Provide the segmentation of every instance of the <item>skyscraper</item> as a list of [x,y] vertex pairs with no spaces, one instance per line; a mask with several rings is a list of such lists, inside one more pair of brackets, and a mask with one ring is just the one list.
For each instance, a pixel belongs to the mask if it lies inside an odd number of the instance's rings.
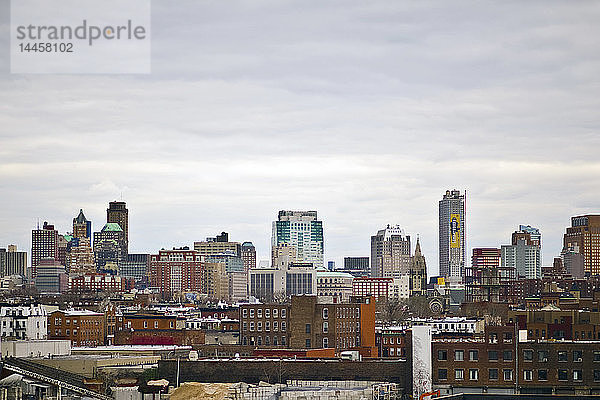
[[107,223],[118,223],[124,233],[125,247],[128,251],[128,210],[125,202],[115,201],[109,203],[109,207],[107,210]]
[[78,239],[85,238],[91,239],[92,229],[91,225],[91,221],[87,220],[81,208],[77,217],[73,219],[73,237]]
[[14,245],[8,245],[8,252],[5,248],[0,248],[0,276],[5,277],[3,276],[18,275],[25,276],[26,272],[27,262],[27,252],[23,251],[17,251],[17,247]]
[[388,224],[385,229],[377,231],[377,234],[371,237],[371,277],[387,277],[398,278],[401,276],[407,276],[410,274],[411,262],[411,249],[410,236],[406,235],[399,225],[392,226]]
[[583,255],[584,271],[592,275],[600,275],[600,215],[585,215],[581,216],[576,216],[571,218],[571,227],[568,227],[564,236],[564,247],[563,252],[578,253]]
[[534,232],[534,238],[531,237],[531,233],[524,231],[515,231],[512,235],[512,245],[501,245],[501,265],[503,269],[507,269],[514,268],[516,277],[518,278],[537,279],[541,278],[541,235],[536,228],[537,233]]
[[68,243],[65,264],[67,273],[75,274],[76,273],[89,273],[96,272],[95,258],[91,243],[91,221],[88,221],[83,213],[81,208],[78,216],[73,219],[73,235]]
[[54,229],[54,225],[50,225],[45,221],[42,229],[38,229],[32,230],[32,242],[31,263],[31,267],[29,277],[31,278],[35,278],[37,274],[37,268],[41,259],[50,258],[53,260],[58,260],[58,231]]
[[243,261],[244,265],[244,269],[246,273],[251,269],[256,268],[256,251],[255,247],[252,242],[243,242],[241,246],[241,257]]
[[272,241],[272,250],[283,244],[288,244],[296,248],[296,258],[290,262],[305,263],[312,263],[314,267],[323,267],[324,245],[322,221],[317,220],[317,211],[279,211],[278,216],[278,220],[273,222]]
[[463,280],[465,273],[465,212],[466,194],[462,194],[457,190],[447,191],[439,202],[439,273],[444,277],[456,280]]
[[94,245],[93,243],[96,265],[99,270],[104,269],[108,269],[106,264],[111,264],[112,268],[116,271],[118,263],[122,262],[126,260],[127,254],[124,232],[123,231],[118,223],[107,223],[100,232],[95,232],[94,235]]

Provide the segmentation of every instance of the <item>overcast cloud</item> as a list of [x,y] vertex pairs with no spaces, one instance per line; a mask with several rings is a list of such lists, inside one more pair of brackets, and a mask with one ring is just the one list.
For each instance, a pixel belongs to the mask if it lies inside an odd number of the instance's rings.
[[531,224],[542,229],[544,265],[560,252],[562,236],[573,215],[599,212],[600,186],[600,2],[531,1],[527,2],[437,1],[152,1],[152,75],[10,75],[8,57],[8,1],[1,0],[0,132],[0,248],[13,243],[30,250],[31,232],[38,220],[52,222],[63,232],[69,231],[72,219],[81,207],[97,232],[103,224],[107,202],[123,197],[130,211],[130,252],[156,252],[159,248],[187,245],[225,230],[233,241],[254,241],[260,259],[269,259],[271,223],[279,209],[316,209],[324,223],[327,259],[342,265],[343,256],[369,256],[370,236],[388,224],[400,224],[412,237],[420,236],[430,274],[438,273],[438,202],[446,189],[468,190],[467,231],[469,248],[506,244],[519,224]]

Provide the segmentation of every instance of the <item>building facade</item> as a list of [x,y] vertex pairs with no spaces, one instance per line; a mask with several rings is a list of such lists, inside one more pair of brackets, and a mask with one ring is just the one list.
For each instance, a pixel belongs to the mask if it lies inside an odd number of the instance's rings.
[[453,280],[463,281],[465,273],[465,253],[466,245],[465,241],[466,235],[465,229],[466,225],[466,193],[462,194],[457,190],[448,190],[439,202],[439,267],[440,275]]
[[241,246],[241,256],[244,265],[244,269],[246,273],[251,269],[256,268],[256,251],[255,247],[252,242],[243,242]]
[[332,298],[335,303],[344,302],[348,302],[352,294],[352,281],[354,280],[354,276],[350,274],[341,272],[334,272],[322,269],[316,271],[317,287],[317,296],[327,296]]
[[203,257],[195,251],[185,247],[177,249],[169,250],[160,250],[158,254],[154,255],[150,255],[150,282],[151,286],[157,288],[163,293],[170,295],[183,290],[190,291],[196,291],[200,293],[206,293],[206,289],[203,285]]
[[600,215],[584,215],[571,217],[571,227],[567,227],[563,240],[564,248],[569,251],[583,255],[584,271],[591,275],[600,275]]
[[126,259],[127,255],[127,245],[125,233],[124,231],[118,223],[106,223],[100,232],[95,232],[94,235],[94,245],[93,243],[96,264],[98,271],[107,268],[107,264],[112,264],[116,270],[118,264]]
[[392,226],[388,225],[385,229],[377,231],[377,234],[371,237],[371,277],[386,277],[397,278],[410,275],[411,263],[411,249],[410,236],[407,236],[403,230],[398,225]]
[[51,313],[48,317],[48,335],[49,339],[57,339],[70,340],[73,347],[96,347],[104,344],[104,325],[105,319],[103,313],[99,313],[87,310],[59,310]]
[[25,276],[27,267],[27,252],[21,251],[17,251],[17,247],[14,245],[9,245],[8,249],[0,248],[0,277],[15,275]]
[[[318,220],[317,211],[280,211],[278,214],[278,220],[273,222],[272,241],[272,247],[273,249],[282,244],[289,244],[296,249],[296,258],[291,262],[304,263],[311,263],[315,267],[324,267],[324,246],[322,221]],[[274,261],[272,265],[276,265]]]
[[507,270],[514,269],[516,278],[537,279],[541,278],[541,243],[536,234],[533,240],[530,233],[525,231],[517,231],[512,234],[512,245],[501,245],[501,267]]
[[3,340],[7,338],[13,338],[19,340],[43,340],[47,339],[47,314],[46,310],[42,305],[32,305],[26,306],[4,306],[0,307],[0,335]]
[[33,279],[37,276],[37,268],[41,259],[48,258],[58,260],[58,231],[54,229],[54,225],[50,225],[45,221],[42,229],[32,230],[31,267],[29,277]]
[[126,203],[121,201],[114,201],[109,203],[109,206],[107,210],[107,223],[114,223],[118,224],[123,232],[124,238],[124,246],[125,254],[129,253],[128,252],[129,237],[128,234],[128,210],[126,207]]

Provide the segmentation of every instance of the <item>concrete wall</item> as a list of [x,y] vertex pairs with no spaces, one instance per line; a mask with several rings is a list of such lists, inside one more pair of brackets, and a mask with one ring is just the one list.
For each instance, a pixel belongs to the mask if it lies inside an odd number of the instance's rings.
[[52,356],[67,356],[71,354],[71,344],[70,340],[43,340],[21,341],[17,340],[11,341],[7,341],[3,340],[1,344],[2,357],[18,357],[22,358],[29,357],[46,357],[50,354]]
[[[410,388],[412,376],[410,364],[404,361],[397,360],[383,361],[334,361],[312,360],[277,360],[244,359],[240,360],[220,360],[182,361],[180,365],[180,382],[238,382],[257,383],[261,381],[276,383],[284,382],[288,380],[309,380],[332,381],[336,380],[381,381],[397,383],[404,388]],[[177,360],[160,360],[159,365],[159,376],[172,382],[176,382],[177,366]]]

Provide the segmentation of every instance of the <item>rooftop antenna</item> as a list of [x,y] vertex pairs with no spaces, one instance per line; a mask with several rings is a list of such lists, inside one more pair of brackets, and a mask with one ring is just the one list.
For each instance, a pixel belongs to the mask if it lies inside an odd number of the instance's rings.
[[39,216],[37,219],[37,230],[39,230]]

